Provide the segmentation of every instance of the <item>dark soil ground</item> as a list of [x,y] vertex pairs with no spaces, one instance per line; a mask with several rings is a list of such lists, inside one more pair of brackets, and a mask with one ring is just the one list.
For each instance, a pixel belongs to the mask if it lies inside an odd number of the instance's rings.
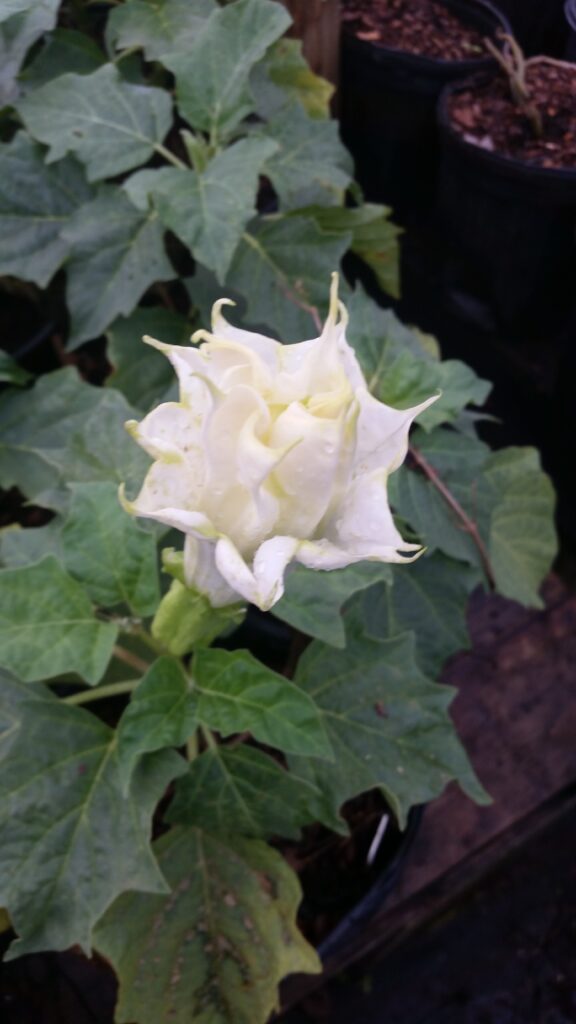
[[[449,113],[454,127],[468,142],[542,168],[576,168],[576,65],[560,65],[543,60],[529,65],[526,74],[529,96],[523,107],[513,101],[508,80],[504,73],[481,84],[454,93],[449,102]],[[541,135],[535,133],[534,114],[541,127]]]
[[313,996],[305,1009],[294,1010],[283,1019],[283,1024],[310,1024],[315,1021],[336,1024],[574,1024],[576,1017],[576,826],[573,807],[511,857],[463,902],[383,960],[362,965]]
[[473,59],[484,56],[486,52],[481,33],[466,25],[442,4],[433,0],[345,0],[342,15],[345,27],[352,31],[359,39],[378,43],[386,47],[442,60],[457,61]]

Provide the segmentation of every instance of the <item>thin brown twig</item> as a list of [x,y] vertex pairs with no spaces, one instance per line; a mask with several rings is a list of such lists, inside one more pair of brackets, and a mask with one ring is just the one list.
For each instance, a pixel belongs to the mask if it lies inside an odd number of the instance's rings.
[[460,521],[463,530],[469,534],[478,550],[483,568],[491,588],[495,590],[495,577],[488,552],[480,534],[476,522],[470,518],[462,506],[454,496],[436,471],[418,449],[410,444],[409,453],[418,467],[423,472],[445,501],[457,516]]
[[145,673],[150,669],[150,664],[132,652],[119,645],[115,645],[113,649],[113,653],[115,657],[134,668],[139,672]]

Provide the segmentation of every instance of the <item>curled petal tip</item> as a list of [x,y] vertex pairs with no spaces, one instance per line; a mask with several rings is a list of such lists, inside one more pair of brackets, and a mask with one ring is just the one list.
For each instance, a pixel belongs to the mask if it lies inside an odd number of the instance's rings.
[[135,507],[134,502],[129,501],[126,497],[125,490],[125,483],[120,483],[118,490],[118,498],[120,503],[122,507],[127,513],[131,514],[135,514]]
[[166,352],[170,350],[171,346],[159,340],[152,337],[153,336],[144,335],[141,340],[146,344],[162,352]]
[[221,311],[223,306],[236,306],[236,302],[228,298],[222,298],[215,302],[212,308],[211,317],[212,329],[216,331],[216,325],[218,321],[222,316]]

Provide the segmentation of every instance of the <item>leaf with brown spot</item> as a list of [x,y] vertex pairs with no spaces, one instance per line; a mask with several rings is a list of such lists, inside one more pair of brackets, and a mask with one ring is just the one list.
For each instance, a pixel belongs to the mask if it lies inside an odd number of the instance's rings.
[[96,929],[95,948],[112,963],[119,977],[120,991],[115,1020],[118,1024],[246,1024],[264,1024],[277,1005],[277,988],[284,975],[297,971],[316,973],[321,969],[318,958],[296,927],[296,912],[301,895],[297,877],[278,853],[259,840],[223,841],[194,828],[175,828],[154,844],[159,864],[173,892],[162,896],[127,893],[110,908]]

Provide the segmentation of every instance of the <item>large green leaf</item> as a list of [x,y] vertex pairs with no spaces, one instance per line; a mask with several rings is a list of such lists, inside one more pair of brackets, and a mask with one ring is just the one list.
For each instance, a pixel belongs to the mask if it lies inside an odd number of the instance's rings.
[[[391,209],[377,204],[367,203],[357,207],[333,206],[313,206],[299,212],[312,217],[322,230],[337,233],[352,232],[351,250],[372,269],[381,288],[394,297],[399,297],[400,291],[399,268],[400,255],[398,238],[402,232],[390,219]],[[362,331],[363,310],[359,308],[361,295],[366,304],[372,307],[370,320],[378,320],[379,308],[358,289],[353,299],[353,315],[360,320],[359,326]],[[369,351],[373,359],[372,343],[376,340],[363,332],[360,336],[369,347]]]
[[141,202],[142,192],[150,193],[163,223],[179,237],[201,263],[216,273],[219,281],[223,280],[247,222],[254,216],[258,177],[266,160],[278,149],[277,144],[271,139],[253,137],[244,139],[222,151],[210,162],[203,173],[167,167],[159,171],[147,170],[138,173],[126,182],[125,187],[133,201]]
[[50,147],[49,162],[57,161],[68,152],[74,153],[86,167],[88,179],[94,181],[119,174],[147,161],[170,129],[172,121],[172,105],[169,93],[164,89],[130,84],[122,80],[116,67],[109,63],[88,75],[66,74],[52,80],[20,101],[18,111],[31,135]]
[[286,578],[286,589],[283,597],[274,607],[274,615],[309,636],[317,638],[333,646],[343,648],[347,642],[341,613],[344,603],[355,593],[366,589],[381,581],[392,582],[391,567],[383,563],[365,562],[328,572],[320,572],[295,565]]
[[298,839],[302,825],[312,822],[308,804],[317,794],[315,787],[287,771],[275,760],[259,749],[242,744],[236,747],[216,746],[207,750],[192,762],[188,774],[178,781],[167,819],[173,823],[200,826],[212,833],[223,835],[240,835],[263,839],[275,835]]
[[3,0],[0,9],[0,107],[14,100],[17,93],[16,78],[28,51],[43,34],[54,27],[60,0],[31,0],[27,3],[22,0]]
[[81,166],[72,159],[66,159],[53,166],[45,166],[44,150],[24,132],[18,132],[10,144],[0,146],[0,274],[11,274],[44,287],[68,255],[70,245],[62,236],[62,230],[76,209],[93,197],[93,190],[87,185]]
[[[447,429],[437,429],[427,436],[420,429],[413,434],[414,449],[436,475],[436,482],[419,470],[401,470],[391,478],[391,500],[397,510],[418,532],[427,545],[485,570],[487,558],[499,592],[512,599],[537,607],[542,607],[538,590],[556,554],[557,544],[553,520],[554,493],[548,477],[541,470],[538,453],[533,449],[512,448],[492,453],[479,441]],[[482,554],[470,531],[470,523],[476,528],[484,549]],[[463,514],[457,514],[447,498],[448,494],[457,501]]]
[[81,582],[91,599],[98,605],[108,608],[124,603],[137,615],[146,616],[153,614],[160,600],[156,545],[154,537],[139,526],[137,521],[124,510],[119,503],[117,485],[106,481],[73,484],[70,507],[62,533],[65,566],[71,575]]
[[119,189],[105,188],[99,196],[79,210],[64,232],[64,238],[72,250],[67,271],[68,278],[67,295],[71,313],[71,348],[75,347],[83,341],[98,337],[117,316],[130,314],[147,288],[155,282],[172,278],[176,275],[164,251],[162,226],[154,212],[140,212]]
[[272,117],[288,103],[299,102],[309,116],[319,119],[328,117],[330,100],[334,92],[334,86],[313,72],[302,53],[302,44],[300,40],[282,38],[275,43],[253,69],[250,81],[250,86],[254,96],[258,115],[266,120]]
[[469,646],[466,613],[469,594],[481,578],[479,573],[462,563],[445,557],[438,553],[422,557],[409,566],[393,567],[393,584],[374,587],[365,593],[362,603],[366,633],[377,639],[387,639],[412,630],[416,639],[416,656],[420,669],[434,677],[438,674],[447,658],[454,653]]
[[107,39],[118,49],[142,47],[148,60],[154,61],[166,54],[172,54],[188,50],[209,16],[217,9],[216,0],[128,0],[111,12],[106,28]]
[[213,142],[228,138],[241,121],[254,109],[254,101],[249,85],[250,72],[255,63],[262,58],[268,47],[282,35],[290,23],[290,17],[282,5],[268,0],[236,0],[236,2],[215,11],[185,53],[165,57],[164,62],[176,76],[178,106],[183,117],[195,128],[207,132]]
[[331,753],[319,712],[312,699],[290,681],[269,669],[246,651],[229,651],[207,648],[198,650],[193,660],[197,719],[225,736],[247,730],[259,741],[287,752],[311,755],[321,758],[331,758]]
[[0,563],[7,568],[14,568],[29,565],[39,561],[48,554],[53,554],[59,561],[63,561],[63,555],[61,539],[62,520],[58,517],[45,526],[37,528],[21,528],[15,524],[0,530]]
[[30,566],[0,571],[0,664],[27,683],[74,671],[87,682],[94,684],[102,678],[110,659],[118,631],[114,624],[102,622],[95,617],[93,607],[83,588],[68,575],[58,560],[51,554],[41,561]]
[[488,543],[490,556],[498,589],[504,596],[533,607],[542,608],[543,603],[539,595],[539,589],[557,554],[558,546],[554,523],[555,494],[549,478],[542,471],[538,452],[530,448],[509,448],[492,454],[487,460],[482,480],[482,490],[486,490],[493,505],[490,521]]
[[7,391],[0,398],[0,478],[3,487],[17,486],[29,499],[59,510],[67,506],[70,497],[65,485],[72,482],[99,480],[127,481],[129,487],[139,483],[149,464],[149,459],[127,434],[123,424],[138,415],[119,392],[94,387],[81,380],[75,369],[70,367],[42,376],[31,391]]
[[256,1024],[263,1024],[278,1004],[277,986],[285,975],[297,971],[316,973],[321,969],[318,958],[297,929],[295,918],[301,895],[297,878],[281,856],[261,841],[239,838],[225,842],[195,829],[174,828],[155,845],[160,866],[173,890],[169,897],[126,894],[115,903],[99,925],[95,937],[95,948],[113,964],[120,981],[120,993],[115,1018],[118,1024]]
[[270,332],[282,332],[282,341],[295,342],[318,334],[316,319],[326,311],[331,273],[339,267],[340,262],[350,243],[351,235],[338,236],[322,232],[310,217],[275,217],[259,218],[250,223],[234,256],[226,280],[233,290],[246,297],[246,314],[244,320],[255,326],[266,326]]
[[15,14],[21,13],[32,8],[34,5],[34,0],[0,0],[0,24]]
[[107,358],[114,368],[106,384],[120,390],[135,407],[146,413],[156,403],[177,398],[177,386],[175,373],[169,361],[156,349],[142,342],[143,335],[149,335],[171,345],[184,344],[189,341],[192,329],[189,321],[184,317],[163,307],[140,307],[127,317],[116,320],[107,330],[108,343]]
[[124,787],[127,791],[135,767],[144,754],[167,747],[183,745],[193,732],[196,725],[195,712],[190,683],[181,663],[171,657],[160,657],[151,667],[136,688],[129,704],[121,716],[117,729],[118,764]]
[[430,550],[438,549],[450,557],[468,562],[482,569],[481,555],[465,522],[447,500],[448,494],[456,500],[469,522],[478,527],[480,535],[486,544],[490,511],[479,492],[480,483],[486,461],[490,453],[489,448],[477,439],[459,434],[455,431],[439,428],[427,436],[423,430],[416,429],[412,436],[413,450],[437,473],[437,487],[421,469],[403,467],[390,477],[390,501],[397,512],[415,529],[422,540]]
[[441,397],[419,417],[419,422],[427,431],[444,422],[454,422],[467,404],[483,404],[491,389],[489,382],[477,377],[471,369],[457,360],[440,361],[437,345],[434,340],[415,329],[405,327],[390,310],[383,310],[358,287],[348,302],[350,321],[347,336],[359,359],[370,390],[378,400],[399,408],[413,406],[436,392],[441,391]]
[[[16,713],[17,729],[0,774],[0,826],[3,838],[0,851],[0,905],[6,907],[19,937],[8,952],[8,958],[45,949],[63,950],[76,943],[90,953],[92,929],[96,921],[119,894],[131,888],[163,893],[167,889],[148,842],[153,811],[171,779],[183,771],[183,761],[171,750],[148,756],[139,766],[133,778],[129,796],[123,796],[118,771],[114,733],[96,717],[80,709],[43,695],[20,703]],[[5,697],[1,688],[0,705]]]
[[413,634],[407,633],[388,641],[378,641],[364,636],[360,619],[348,612],[348,644],[343,652],[315,641],[301,656],[295,680],[322,710],[335,755],[334,762],[325,764],[318,760],[291,759],[300,772],[324,792],[336,811],[347,799],[375,787],[382,787],[388,802],[403,824],[410,806],[427,802],[437,796],[452,779],[456,779],[467,794],[480,802],[487,799],[468,761],[448,713],[448,708],[455,694],[454,689],[433,683],[421,673],[416,663]]
[[25,94],[44,85],[53,79],[59,77],[65,72],[71,72],[77,74],[90,74],[107,62],[103,52],[90,36],[76,30],[59,28],[44,38],[42,48],[27,65],[20,75],[20,81],[23,93]]
[[277,144],[277,151],[267,160],[266,173],[273,185],[283,209],[293,209],[316,203],[328,205],[341,203],[353,173],[352,159],[340,140],[337,121],[311,119],[299,104],[294,103],[282,110],[266,124],[264,129],[265,137],[273,139]]

